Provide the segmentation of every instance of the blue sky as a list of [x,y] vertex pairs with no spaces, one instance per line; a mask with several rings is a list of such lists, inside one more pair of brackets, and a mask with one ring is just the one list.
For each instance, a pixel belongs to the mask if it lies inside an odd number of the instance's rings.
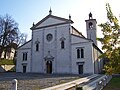
[[[72,19],[74,22],[73,26],[81,32],[82,32],[85,37],[86,35],[86,31],[85,20],[89,18],[88,17],[89,12],[92,12],[93,16],[93,18],[97,19],[97,23],[99,24],[107,21],[106,16],[105,4],[108,2],[109,2],[112,8],[114,14],[118,17],[120,13],[120,2],[119,0],[113,1],[115,0],[1,0],[0,3],[0,15],[3,15],[7,14],[11,15],[14,20],[19,24],[19,28],[21,32],[26,33],[28,36],[28,40],[31,39],[31,32],[30,28],[34,22],[36,23],[49,14],[49,10],[51,6],[53,16],[54,15],[65,18],[68,18],[70,13]],[[101,33],[99,27],[98,28],[98,37],[101,37],[102,34]]]

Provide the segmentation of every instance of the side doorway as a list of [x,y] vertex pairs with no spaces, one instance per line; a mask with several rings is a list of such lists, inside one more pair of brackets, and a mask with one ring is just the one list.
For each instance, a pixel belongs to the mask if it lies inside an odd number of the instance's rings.
[[23,73],[26,73],[26,67],[27,66],[23,65]]
[[78,72],[79,74],[83,74],[83,65],[78,65]]

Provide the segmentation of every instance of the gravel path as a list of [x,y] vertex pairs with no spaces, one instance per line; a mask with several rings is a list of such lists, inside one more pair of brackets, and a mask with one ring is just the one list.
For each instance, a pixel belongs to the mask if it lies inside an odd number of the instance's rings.
[[11,90],[12,83],[10,82],[14,79],[17,79],[18,81],[18,90],[38,90],[48,87],[56,85],[67,82],[80,78],[82,76],[74,75],[52,75],[40,74],[36,73],[32,74],[28,73],[27,74],[23,73],[0,73],[0,90]]

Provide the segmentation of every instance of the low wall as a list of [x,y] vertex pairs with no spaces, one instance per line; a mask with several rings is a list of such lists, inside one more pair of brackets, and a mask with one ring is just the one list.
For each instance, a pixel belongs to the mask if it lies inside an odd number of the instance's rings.
[[111,80],[112,76],[106,75],[105,75],[101,77],[95,80],[94,80],[91,82],[85,85],[81,86],[81,90],[102,90],[104,86],[106,86],[107,83]]
[[76,90],[76,86],[82,84],[80,83],[86,82],[93,78],[97,77],[98,75],[95,74],[87,77],[86,77],[75,80],[70,82],[58,85],[51,87],[46,88],[44,89],[40,89],[43,90]]
[[0,72],[5,72],[10,70],[16,66],[14,65],[0,65]]
[[[110,76],[104,75],[98,78],[96,77],[99,75],[94,74],[96,75],[93,75],[86,77],[76,80],[66,83],[58,85],[51,87],[50,87],[43,89],[40,90],[102,90],[103,87],[106,86],[107,83],[111,80],[112,76]],[[91,80],[94,78],[97,78],[95,80]],[[90,83],[85,84],[83,83],[88,82]],[[90,81],[92,82],[89,82]]]

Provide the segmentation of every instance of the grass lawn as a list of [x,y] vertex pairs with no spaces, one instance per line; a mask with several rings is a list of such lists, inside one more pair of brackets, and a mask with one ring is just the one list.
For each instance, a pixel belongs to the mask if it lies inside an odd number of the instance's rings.
[[111,80],[103,90],[120,90],[120,77],[113,77]]
[[0,60],[0,65],[14,65],[14,61],[12,60],[11,60],[4,59]]

